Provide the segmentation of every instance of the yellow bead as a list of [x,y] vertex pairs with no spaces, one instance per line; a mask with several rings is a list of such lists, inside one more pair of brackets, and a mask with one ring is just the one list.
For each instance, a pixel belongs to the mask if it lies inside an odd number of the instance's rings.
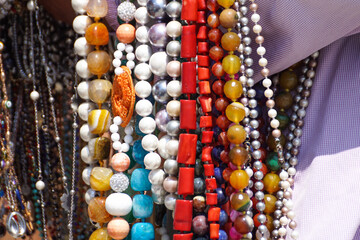
[[241,96],[243,92],[243,88],[240,82],[240,81],[232,79],[232,80],[227,81],[224,86],[224,92],[227,98],[231,99],[232,101],[236,101]]
[[248,186],[249,180],[250,179],[248,174],[243,170],[236,170],[232,172],[230,176],[230,183],[232,187],[238,190],[242,190]]
[[229,128],[227,132],[227,136],[230,143],[237,144],[241,144],[245,141],[246,137],[246,132],[242,126],[240,125],[234,125],[230,127]]
[[229,55],[225,57],[224,56],[222,63],[223,69],[227,74],[232,75],[233,75],[239,72],[241,66],[241,62],[239,57],[235,55]]
[[110,180],[113,174],[112,170],[110,168],[100,167],[94,167],[92,171],[91,170],[90,181],[90,187],[96,191],[107,191],[111,189],[110,184]]
[[266,174],[263,180],[264,184],[264,188],[267,192],[271,194],[276,192],[280,190],[279,184],[280,180],[280,178],[277,174],[273,173],[270,173]]
[[99,229],[98,229],[92,233],[89,239],[90,240],[109,240],[113,239],[109,236],[106,228],[101,228]]
[[235,0],[217,0],[217,3],[221,6],[225,8],[228,8],[234,4]]
[[90,112],[88,116],[88,123],[91,133],[96,134],[101,134],[109,130],[111,119],[110,113],[108,110],[104,109],[95,109]]
[[265,208],[264,212],[268,214],[269,214],[273,213],[276,209],[275,203],[277,200],[278,199],[274,196],[270,194],[265,194],[264,198]]
[[238,102],[234,102],[227,106],[225,113],[226,113],[226,117],[231,121],[235,123],[238,123],[244,119],[245,115],[245,110],[244,105]]

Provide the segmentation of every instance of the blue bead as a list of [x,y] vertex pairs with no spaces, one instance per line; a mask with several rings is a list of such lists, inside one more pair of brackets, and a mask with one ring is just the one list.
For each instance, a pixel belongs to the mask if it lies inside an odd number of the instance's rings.
[[213,126],[214,137],[213,135],[214,139],[218,139],[218,137],[222,131],[220,127],[216,126],[214,128]]
[[219,230],[219,236],[218,240],[228,240],[228,236],[226,232],[223,230]]
[[141,140],[138,140],[134,142],[132,155],[133,155],[134,160],[138,163],[142,165],[144,165],[144,158],[146,154],[147,156],[148,151],[144,150],[141,143]]
[[138,136],[144,136],[147,134],[142,133],[140,129],[139,128],[139,124],[140,120],[144,117],[142,117],[139,115],[136,116],[135,132]]
[[154,240],[155,238],[154,228],[152,224],[150,223],[142,222],[140,223],[136,223],[132,226],[131,231],[131,238],[135,240]]
[[130,182],[131,188],[135,191],[147,191],[151,190],[151,184],[148,179],[148,177],[150,170],[142,169],[143,168],[138,168],[133,171]]
[[226,210],[222,210],[220,211],[220,215],[219,222],[220,226],[224,226],[227,222],[228,220],[228,216],[226,212],[224,211]]
[[224,204],[228,201],[227,197],[225,193],[225,190],[222,188],[218,188],[216,189],[217,197],[218,205],[222,205]]
[[220,155],[223,150],[224,150],[224,146],[220,145],[216,146],[212,149],[212,156],[214,160],[215,158],[215,160],[220,162],[221,160]]
[[218,185],[220,185],[224,183],[225,183],[225,181],[222,175],[222,171],[223,171],[221,168],[217,167],[215,168],[214,169],[214,176],[216,180]]
[[141,218],[139,219],[147,218],[151,216],[153,211],[153,202],[151,197],[146,195],[138,194],[139,195],[135,195],[133,199],[133,216],[136,218]]

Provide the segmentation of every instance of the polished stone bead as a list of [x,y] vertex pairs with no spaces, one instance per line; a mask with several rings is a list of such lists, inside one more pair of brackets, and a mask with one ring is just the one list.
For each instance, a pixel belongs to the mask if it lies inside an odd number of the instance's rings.
[[90,240],[112,240],[112,237],[109,236],[108,232],[106,227],[102,228],[101,228],[94,231],[91,235],[89,239]]
[[135,28],[133,25],[129,24],[121,24],[117,29],[116,31],[116,35],[118,39],[121,43],[123,43],[127,44],[133,42],[135,39]]
[[209,57],[215,61],[219,61],[223,58],[224,54],[224,52],[222,48],[218,46],[214,45],[216,46],[211,47],[209,51]]
[[220,226],[224,226],[228,221],[228,215],[225,210],[221,209],[220,213],[219,222]]
[[281,110],[286,110],[290,108],[293,104],[293,98],[290,92],[282,92],[276,96],[275,99],[276,106]]
[[85,36],[86,39],[89,44],[97,46],[102,45],[107,45],[109,40],[109,33],[106,26],[102,23],[93,23],[86,29]]
[[218,78],[222,77],[225,73],[224,69],[223,71],[222,63],[220,62],[216,62],[218,63],[214,63],[211,69],[212,72],[214,76]]
[[97,79],[96,80],[92,80],[89,85],[89,96],[92,101],[98,104],[101,104],[108,100],[111,94],[112,86],[111,82],[107,80]]
[[90,181],[90,187],[96,191],[107,191],[111,189],[110,184],[110,180],[113,174],[112,170],[108,168],[102,167],[94,167],[91,172]]
[[249,196],[245,193],[241,192],[238,192],[232,195],[230,200],[232,208],[237,211],[242,212],[247,211],[251,206],[251,204]]
[[238,123],[244,119],[245,115],[245,108],[241,103],[237,102],[232,102],[231,104],[226,107],[226,109],[225,113],[228,119],[233,122],[236,123]]
[[91,199],[89,204],[88,207],[88,215],[91,220],[94,221],[98,223],[105,223],[109,222],[112,218],[112,216],[106,211],[105,206],[106,197],[96,197],[92,199]]
[[196,159],[195,168],[195,175],[197,176],[201,176],[203,173],[203,169],[204,171],[203,165],[201,159]]
[[192,221],[192,225],[194,233],[195,233],[199,236],[201,236],[205,235],[208,230],[208,226],[206,217],[204,215],[200,215],[195,217],[194,217]]
[[86,9],[88,16],[96,18],[102,18],[106,16],[108,11],[108,7],[107,0],[89,0],[87,5]]
[[278,160],[278,156],[277,153],[273,152],[272,152],[268,154],[266,160],[266,166],[272,171],[278,171],[280,169],[281,165]]
[[88,68],[91,73],[95,75],[99,76],[99,77],[108,72],[111,66],[111,58],[109,54],[105,51],[101,50],[95,50],[88,54],[87,58]]
[[93,159],[100,160],[102,160],[108,157],[110,152],[110,139],[103,137],[99,137],[89,141],[89,145],[88,143],[90,154],[92,155]]
[[203,178],[198,177],[194,179],[194,194],[204,194],[205,190],[206,187],[205,182]]
[[296,88],[298,84],[298,80],[297,75],[294,71],[287,70],[283,72],[280,75],[279,83],[281,88],[285,90],[289,90],[290,91]]
[[93,110],[89,113],[88,120],[89,130],[90,128],[91,133],[96,134],[101,134],[109,130],[111,119],[110,113],[108,110],[104,109],[95,109],[97,110]]
[[232,32],[228,32],[224,34],[221,39],[221,44],[223,48],[227,51],[233,51],[237,50],[240,44],[240,38],[236,33]]
[[213,29],[211,29],[208,33],[208,37],[210,41],[215,43],[219,43],[222,35],[222,32],[217,28]]
[[280,123],[279,128],[280,129],[285,129],[287,127],[290,120],[287,114],[283,112],[278,112],[277,116],[276,117],[276,118],[279,122]]
[[195,196],[193,199],[193,208],[195,212],[203,212],[205,210],[206,206],[206,201],[204,197],[202,196]]
[[247,215],[243,215],[241,214],[235,219],[234,226],[237,232],[241,233],[242,234],[246,234],[252,231],[254,227],[254,223],[253,219],[249,216]]
[[151,216],[153,211],[153,202],[151,197],[146,195],[140,194],[133,196],[133,216],[136,218],[141,218],[139,219],[147,218]]
[[232,187],[238,190],[243,190],[248,185],[249,181],[249,175],[245,172],[247,171],[241,170],[236,170],[232,172],[230,176],[230,183]]
[[117,153],[113,155],[110,161],[110,164],[113,169],[120,172],[123,172],[130,168],[131,168],[130,165],[131,162],[130,158],[127,154],[120,152],[122,153]]
[[132,226],[131,231],[131,239],[142,240],[154,240],[155,238],[155,234],[153,225],[150,223],[142,222],[144,223],[136,223]]
[[215,12],[219,9],[219,5],[216,0],[207,0],[206,3],[206,5],[207,9],[208,9],[213,12]]
[[217,199],[218,205],[224,205],[228,200],[228,198],[225,192],[225,189],[221,188],[217,188],[216,191],[217,195]]
[[[221,13],[219,19],[220,17],[220,24],[225,28],[234,28],[236,24],[238,21],[236,11],[233,9],[224,9]],[[221,0],[224,1],[230,1],[228,0]],[[233,0],[229,0],[231,1]]]
[[228,236],[226,232],[223,230],[219,230],[219,239],[217,240],[228,240]]
[[234,79],[228,81],[224,84],[224,88],[223,90],[226,96],[234,101],[235,101],[241,96],[243,92],[243,88],[240,82],[241,81],[235,80]]
[[264,184],[264,189],[271,194],[276,192],[280,190],[279,184],[280,180],[280,178],[277,174],[273,173],[269,173],[267,174],[266,174],[263,180]]
[[[270,150],[275,151],[277,151],[275,139],[272,135],[271,133],[268,137],[267,141],[268,147],[269,145]],[[283,146],[285,145],[286,140],[283,134],[280,137],[280,145]]]
[[235,146],[229,151],[229,155],[228,155],[231,162],[236,166],[241,166],[247,162],[248,158],[248,151],[244,148],[239,146]]
[[239,72],[241,66],[241,62],[239,57],[235,55],[227,55],[227,56],[223,58],[222,63],[223,68],[226,73],[230,75],[233,75]]
[[219,15],[215,13],[213,13],[209,15],[207,19],[207,24],[208,22],[209,27],[213,28],[217,28],[220,24]]
[[148,178],[148,176],[150,172],[150,170],[139,168],[133,171],[130,182],[131,188],[136,191],[147,191],[151,190],[151,184]]
[[274,196],[270,194],[265,194],[264,198],[265,208],[264,212],[268,214],[269,214],[273,213],[276,209],[276,205],[275,204],[277,200],[278,199]]
[[241,144],[245,141],[246,137],[246,132],[242,126],[240,125],[234,125],[230,127],[229,128],[227,132],[228,139],[230,143],[237,144]]

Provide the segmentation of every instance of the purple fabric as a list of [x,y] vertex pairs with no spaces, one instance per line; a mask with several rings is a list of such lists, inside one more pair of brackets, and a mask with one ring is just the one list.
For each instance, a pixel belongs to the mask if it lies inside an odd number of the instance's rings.
[[[317,72],[312,89],[312,94],[307,112],[303,133],[293,197],[297,223],[300,234],[300,240],[360,240],[360,106],[360,33],[360,0],[259,0],[259,13],[261,17],[260,23],[263,27],[264,45],[267,51],[265,56],[269,61],[269,69],[273,73],[283,70],[320,49]],[[256,82],[261,79],[257,73]]]

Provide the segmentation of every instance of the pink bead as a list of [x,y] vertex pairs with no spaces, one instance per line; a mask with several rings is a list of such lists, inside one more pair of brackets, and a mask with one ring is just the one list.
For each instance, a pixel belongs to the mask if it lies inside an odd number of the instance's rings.
[[128,222],[122,218],[118,217],[120,218],[114,218],[108,223],[107,227],[108,235],[114,239],[125,239],[128,234],[130,230],[130,228]]
[[238,233],[234,227],[232,227],[229,232],[230,238],[234,240],[236,239],[240,239],[242,238],[242,234]]
[[111,159],[110,164],[115,171],[121,172],[126,171],[129,167],[130,163],[130,159],[127,154],[123,153],[118,153],[114,155],[113,156]]
[[232,222],[235,222],[236,218],[240,215],[241,215],[241,213],[235,210],[231,210],[230,214],[230,218]]
[[229,161],[229,166],[232,170],[236,170],[239,168],[237,166],[230,162]]

